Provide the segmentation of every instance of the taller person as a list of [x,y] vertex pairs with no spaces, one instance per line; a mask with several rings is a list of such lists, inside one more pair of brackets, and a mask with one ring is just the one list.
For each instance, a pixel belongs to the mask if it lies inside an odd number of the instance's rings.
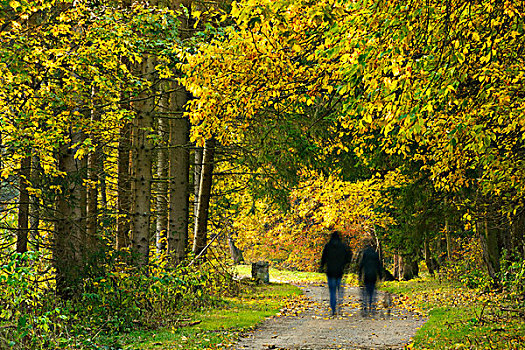
[[332,316],[336,315],[338,307],[342,300],[343,294],[343,288],[341,284],[342,279],[346,266],[350,263],[352,255],[350,250],[342,241],[340,231],[334,230],[331,234],[330,240],[323,248],[321,260],[321,265],[327,276],[330,298],[330,307]]

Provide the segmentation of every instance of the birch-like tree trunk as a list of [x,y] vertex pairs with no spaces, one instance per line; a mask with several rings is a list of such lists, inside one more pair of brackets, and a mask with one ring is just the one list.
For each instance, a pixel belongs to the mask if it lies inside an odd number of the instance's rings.
[[157,189],[155,198],[156,202],[156,225],[155,242],[157,255],[160,255],[165,249],[166,244],[165,241],[168,228],[168,184],[167,180],[168,176],[168,151],[167,147],[169,134],[169,124],[165,117],[164,112],[168,107],[167,95],[161,99],[160,110],[163,114],[158,117],[158,138],[161,142],[157,154]]
[[212,185],[212,178],[214,166],[214,161],[216,145],[216,139],[212,138],[207,140],[205,146],[203,154],[203,163],[199,189],[198,204],[195,226],[195,233],[193,245],[193,252],[196,256],[204,249],[207,243],[207,225],[208,219]]

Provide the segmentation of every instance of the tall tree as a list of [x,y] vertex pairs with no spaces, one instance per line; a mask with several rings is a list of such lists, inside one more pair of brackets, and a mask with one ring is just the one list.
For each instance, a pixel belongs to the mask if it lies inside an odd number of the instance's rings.
[[[136,255],[138,266],[143,266],[147,264],[149,260],[150,228],[151,214],[151,192],[153,179],[152,168],[154,156],[154,144],[152,138],[153,134],[155,101],[152,92],[149,88],[145,88],[138,96],[132,106],[136,114],[132,128],[133,137],[132,146],[131,193],[132,204],[131,209],[131,245]],[[155,58],[147,53],[142,59],[141,63],[137,65],[136,70],[137,74],[146,78],[152,79],[155,65]]]
[[71,144],[64,144],[60,149],[58,161],[59,170],[68,175],[61,179],[61,194],[57,196],[56,213],[56,222],[54,230],[53,255],[54,264],[56,269],[56,279],[57,293],[66,299],[76,293],[86,268],[86,256],[88,252],[85,221],[86,215],[86,192],[83,186],[86,170],[85,161],[76,159],[76,150],[71,146],[82,141],[84,136],[81,132],[77,131],[70,134]]
[[203,155],[203,159],[202,172],[200,180],[197,213],[195,220],[195,227],[193,247],[193,252],[195,255],[199,255],[207,245],[207,228],[209,213],[213,176],[214,163],[216,148],[216,140],[211,138],[206,140]]
[[129,235],[130,227],[131,199],[130,165],[131,137],[131,122],[125,121],[119,132],[118,151],[117,186],[117,224],[116,247],[119,250],[125,247],[128,247],[130,243],[130,239]]
[[169,132],[169,122],[166,116],[169,106],[169,94],[167,96],[165,84],[161,84],[161,92],[163,95],[160,100],[157,116],[158,122],[158,138],[157,159],[157,183],[155,196],[156,206],[156,217],[155,240],[156,252],[159,256],[165,251],[168,228],[168,177],[169,161],[168,156],[169,152],[168,148]]
[[173,113],[170,122],[170,136],[169,143],[170,147],[169,184],[169,223],[167,241],[169,255],[179,262],[185,257],[188,243],[189,207],[189,192],[190,188],[189,179],[190,158],[189,157],[189,124],[187,119],[183,114],[183,107],[187,100],[187,95],[186,91],[182,86],[174,85],[174,90],[171,94],[170,99],[170,112]]

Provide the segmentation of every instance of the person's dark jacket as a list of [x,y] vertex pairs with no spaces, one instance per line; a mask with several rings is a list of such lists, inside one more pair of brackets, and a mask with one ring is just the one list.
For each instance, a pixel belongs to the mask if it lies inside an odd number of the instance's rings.
[[328,277],[338,278],[342,278],[346,265],[350,264],[351,258],[351,252],[349,249],[341,240],[336,234],[330,240],[324,247],[323,252],[322,250],[321,266],[326,266],[325,271]]
[[379,258],[379,254],[371,247],[367,247],[364,251],[359,265],[360,278],[365,284],[374,283],[382,276],[382,266],[381,262]]

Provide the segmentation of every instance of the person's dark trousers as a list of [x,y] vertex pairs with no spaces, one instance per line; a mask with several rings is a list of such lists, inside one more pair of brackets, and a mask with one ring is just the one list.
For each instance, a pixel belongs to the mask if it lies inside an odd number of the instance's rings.
[[368,312],[372,312],[373,311],[372,306],[374,302],[375,292],[375,281],[373,282],[365,282],[364,291],[362,298],[363,307],[363,311],[367,312],[366,311],[367,307],[368,308]]
[[[337,314],[336,313],[337,306],[338,302],[338,298],[341,299],[343,294],[342,291],[341,282],[342,278],[340,277],[327,277],[330,297],[330,307],[333,315]],[[340,299],[339,302],[341,301]]]

